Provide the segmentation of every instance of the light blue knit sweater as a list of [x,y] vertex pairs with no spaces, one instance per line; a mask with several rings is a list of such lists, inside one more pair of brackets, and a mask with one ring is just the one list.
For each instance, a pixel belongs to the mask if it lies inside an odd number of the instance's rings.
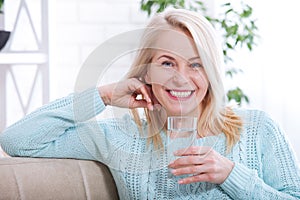
[[[185,185],[177,185],[178,178],[168,178],[166,154],[165,150],[154,150],[152,144],[148,145],[146,137],[142,137],[136,125],[128,116],[118,119],[108,119],[97,121],[93,118],[104,110],[105,106],[96,89],[90,89],[80,93],[73,94],[44,106],[5,130],[0,136],[0,143],[3,149],[12,156],[51,157],[72,158],[96,160],[106,164],[110,169],[117,185],[120,198],[125,199],[260,199],[300,199],[300,174],[295,157],[281,129],[264,113],[260,111],[240,110],[236,112],[244,119],[244,127],[240,140],[233,148],[229,154],[225,154],[226,142],[225,134],[199,139],[198,145],[210,145],[219,153],[234,161],[235,165],[229,177],[220,185],[203,182]],[[166,137],[162,131],[162,138],[165,143]],[[146,130],[147,123],[142,124]]]

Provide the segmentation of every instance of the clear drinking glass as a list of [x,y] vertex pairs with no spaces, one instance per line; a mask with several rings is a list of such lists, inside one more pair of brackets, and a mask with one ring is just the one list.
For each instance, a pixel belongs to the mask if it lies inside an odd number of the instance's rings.
[[[196,137],[197,139],[197,118],[195,117],[179,116],[170,116],[172,117],[168,117],[167,130],[168,137],[166,151],[167,149],[167,158],[168,163],[169,163],[173,161],[177,158],[174,154],[174,152],[180,149],[186,150],[189,147],[195,145]],[[170,172],[169,174],[169,179],[173,176]]]

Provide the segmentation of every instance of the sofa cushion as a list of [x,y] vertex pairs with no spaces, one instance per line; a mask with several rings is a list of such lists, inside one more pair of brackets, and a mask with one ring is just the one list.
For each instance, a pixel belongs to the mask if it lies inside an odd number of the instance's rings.
[[46,199],[65,200],[88,199],[90,200],[99,199],[103,200],[118,199],[117,190],[113,179],[110,172],[106,166],[98,162],[82,160],[68,159],[55,159],[33,158],[22,158],[13,157],[9,158],[0,158],[0,199],[6,200],[15,199],[33,200],[37,199],[39,200]]

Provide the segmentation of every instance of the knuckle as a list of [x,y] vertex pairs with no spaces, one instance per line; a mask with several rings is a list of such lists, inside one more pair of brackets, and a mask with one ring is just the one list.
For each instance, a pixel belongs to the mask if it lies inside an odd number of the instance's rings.
[[215,180],[216,178],[216,174],[214,173],[209,173],[208,175],[207,173],[208,180],[211,181]]
[[198,173],[198,168],[196,167],[192,167],[191,172],[194,174]]
[[176,169],[175,175],[180,175],[181,174],[183,170],[181,169]]
[[193,179],[195,182],[199,182],[202,181],[202,177],[199,175],[195,176],[194,175]]
[[134,78],[130,78],[129,81],[129,83],[132,83],[130,84],[135,83],[136,79]]
[[191,156],[187,158],[188,163],[194,163],[194,159],[196,159],[192,156]]
[[215,158],[210,156],[211,157],[206,157],[206,162],[212,165],[216,164],[216,162]]
[[133,84],[139,86],[141,85],[141,83],[138,79],[134,78],[131,78],[130,80],[132,85]]
[[216,171],[217,173],[217,165],[212,165],[211,170],[211,171],[215,173]]
[[191,153],[193,154],[197,154],[198,152],[198,147],[196,146],[192,146],[191,149]]
[[213,147],[209,147],[208,150],[209,153],[214,153]]
[[216,160],[213,156],[210,160],[210,162],[213,166],[214,165],[216,164]]
[[195,164],[200,164],[202,162],[202,158],[200,156],[196,156],[195,159]]

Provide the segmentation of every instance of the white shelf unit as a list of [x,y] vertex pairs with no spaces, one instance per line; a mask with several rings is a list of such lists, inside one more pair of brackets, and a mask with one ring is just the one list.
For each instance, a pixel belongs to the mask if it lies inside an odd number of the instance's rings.
[[[11,33],[10,39],[5,47],[0,53],[0,132],[9,125],[8,122],[8,116],[10,116],[9,122],[12,123],[28,113],[30,111],[30,107],[35,107],[36,99],[35,100],[36,93],[41,96],[39,99],[41,104],[46,104],[49,100],[49,63],[48,56],[49,52],[48,31],[48,0],[11,0],[9,1],[5,1],[4,16],[5,18],[2,22],[2,27],[10,29]],[[29,94],[25,95],[24,94],[22,86],[26,85],[30,82],[31,86],[27,88]],[[33,74],[33,80],[29,80],[26,76],[29,72]],[[14,97],[10,96],[10,94],[14,92]]]

